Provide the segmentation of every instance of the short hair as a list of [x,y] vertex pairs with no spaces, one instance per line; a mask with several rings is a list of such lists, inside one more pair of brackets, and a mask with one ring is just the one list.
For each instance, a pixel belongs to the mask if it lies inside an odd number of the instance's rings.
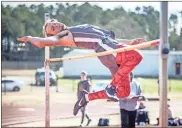
[[[41,31],[43,31],[43,35],[46,36],[54,36],[52,35],[51,35],[46,32],[46,28],[49,22],[50,23],[55,23],[59,21],[56,19],[48,19],[43,26],[43,30]],[[68,29],[66,25],[62,23],[58,22],[61,24],[62,24],[62,29],[64,30]]]
[[81,74],[83,74],[87,75],[87,72],[86,71],[82,71]]

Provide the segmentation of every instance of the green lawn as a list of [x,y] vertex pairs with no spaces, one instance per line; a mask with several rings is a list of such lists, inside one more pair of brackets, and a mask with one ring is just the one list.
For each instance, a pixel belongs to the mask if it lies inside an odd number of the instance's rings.
[[[156,93],[158,92],[158,88],[157,79],[153,78],[139,78],[141,77],[135,79],[140,83],[140,84],[143,91],[143,93],[150,93],[148,94]],[[77,84],[79,80],[80,79],[59,79],[59,81],[58,82],[60,87],[62,87],[67,90],[76,90],[77,88]],[[176,79],[169,79],[168,82],[168,86],[169,92],[173,93],[178,92],[182,92],[182,80]],[[103,80],[99,79],[101,80],[92,80],[91,83],[93,85],[97,82],[106,82],[110,83],[111,80]]]
[[[157,79],[145,78],[138,78],[137,80],[139,81],[143,90],[143,92],[148,93],[157,93],[158,89]],[[182,92],[182,80],[176,79],[169,79],[168,82],[168,88],[169,92]]]
[[[10,103],[17,104],[23,104],[27,105],[32,104],[44,104],[45,100],[45,89],[44,87],[40,87],[32,86],[26,85],[28,86],[24,86],[24,87],[19,93],[15,92],[7,92],[5,96],[5,94],[3,91],[2,96],[2,103],[5,104],[12,104]],[[137,81],[140,82],[144,95],[153,97],[157,96],[158,90],[157,79],[147,78],[136,78]],[[181,96],[182,90],[182,80],[170,79],[168,82],[170,95],[169,98],[174,99],[182,99],[182,94]],[[68,79],[59,79],[58,83],[59,87],[64,89],[67,90],[74,91],[76,92],[78,80]],[[65,93],[58,93],[55,91],[51,91],[50,93],[51,95],[50,96],[51,102],[61,102],[65,100],[68,96],[74,99],[76,94],[74,93],[69,93],[69,95],[68,95]],[[92,80],[91,83],[93,85],[97,82],[105,82],[110,83],[111,80]],[[38,99],[37,97],[38,95]],[[60,99],[61,97],[61,101]]]

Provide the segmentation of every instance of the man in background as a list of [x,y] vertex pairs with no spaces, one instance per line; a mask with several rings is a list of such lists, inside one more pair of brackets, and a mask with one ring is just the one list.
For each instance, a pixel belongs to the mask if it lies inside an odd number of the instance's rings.
[[121,124],[122,128],[135,128],[135,121],[138,107],[140,106],[137,105],[137,101],[141,100],[142,96],[140,95],[142,95],[142,91],[140,87],[140,84],[134,80],[133,81],[134,75],[132,71],[130,74],[130,90],[131,88],[130,95],[128,97],[120,99],[119,103],[120,105],[121,120]]
[[[77,95],[78,100],[80,98],[82,93],[80,93],[84,90],[88,92],[90,92],[90,86],[91,86],[87,78],[87,73],[88,72],[82,71],[80,75],[81,80],[78,82]],[[90,124],[91,120],[88,115],[87,110],[87,108],[86,110],[87,106],[85,106],[80,109],[82,114],[81,121],[80,127],[81,126],[82,128],[84,121],[85,117],[86,117],[88,121],[87,122],[86,126],[88,126]]]

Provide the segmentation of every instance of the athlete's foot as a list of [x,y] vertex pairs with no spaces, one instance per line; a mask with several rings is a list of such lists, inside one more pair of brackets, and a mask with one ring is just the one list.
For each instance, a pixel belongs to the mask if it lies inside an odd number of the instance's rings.
[[77,115],[77,114],[81,107],[87,106],[86,105],[88,102],[88,92],[86,91],[82,91],[81,93],[80,100],[79,98],[74,107],[73,114],[76,115]]
[[106,94],[109,100],[116,102],[120,101],[119,100],[119,99],[116,95],[116,87],[114,86],[108,85],[105,89]]
[[89,118],[86,126],[88,126],[92,120],[90,119]]

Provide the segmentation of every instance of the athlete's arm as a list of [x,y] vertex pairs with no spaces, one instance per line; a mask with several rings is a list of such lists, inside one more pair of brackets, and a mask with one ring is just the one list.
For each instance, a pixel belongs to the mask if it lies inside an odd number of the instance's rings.
[[42,48],[46,46],[76,46],[76,44],[74,42],[73,37],[71,33],[71,32],[68,31],[70,30],[65,30],[63,31],[58,34],[54,36],[44,38],[38,37],[25,36],[17,39],[18,41],[25,42],[29,42],[40,48]]

